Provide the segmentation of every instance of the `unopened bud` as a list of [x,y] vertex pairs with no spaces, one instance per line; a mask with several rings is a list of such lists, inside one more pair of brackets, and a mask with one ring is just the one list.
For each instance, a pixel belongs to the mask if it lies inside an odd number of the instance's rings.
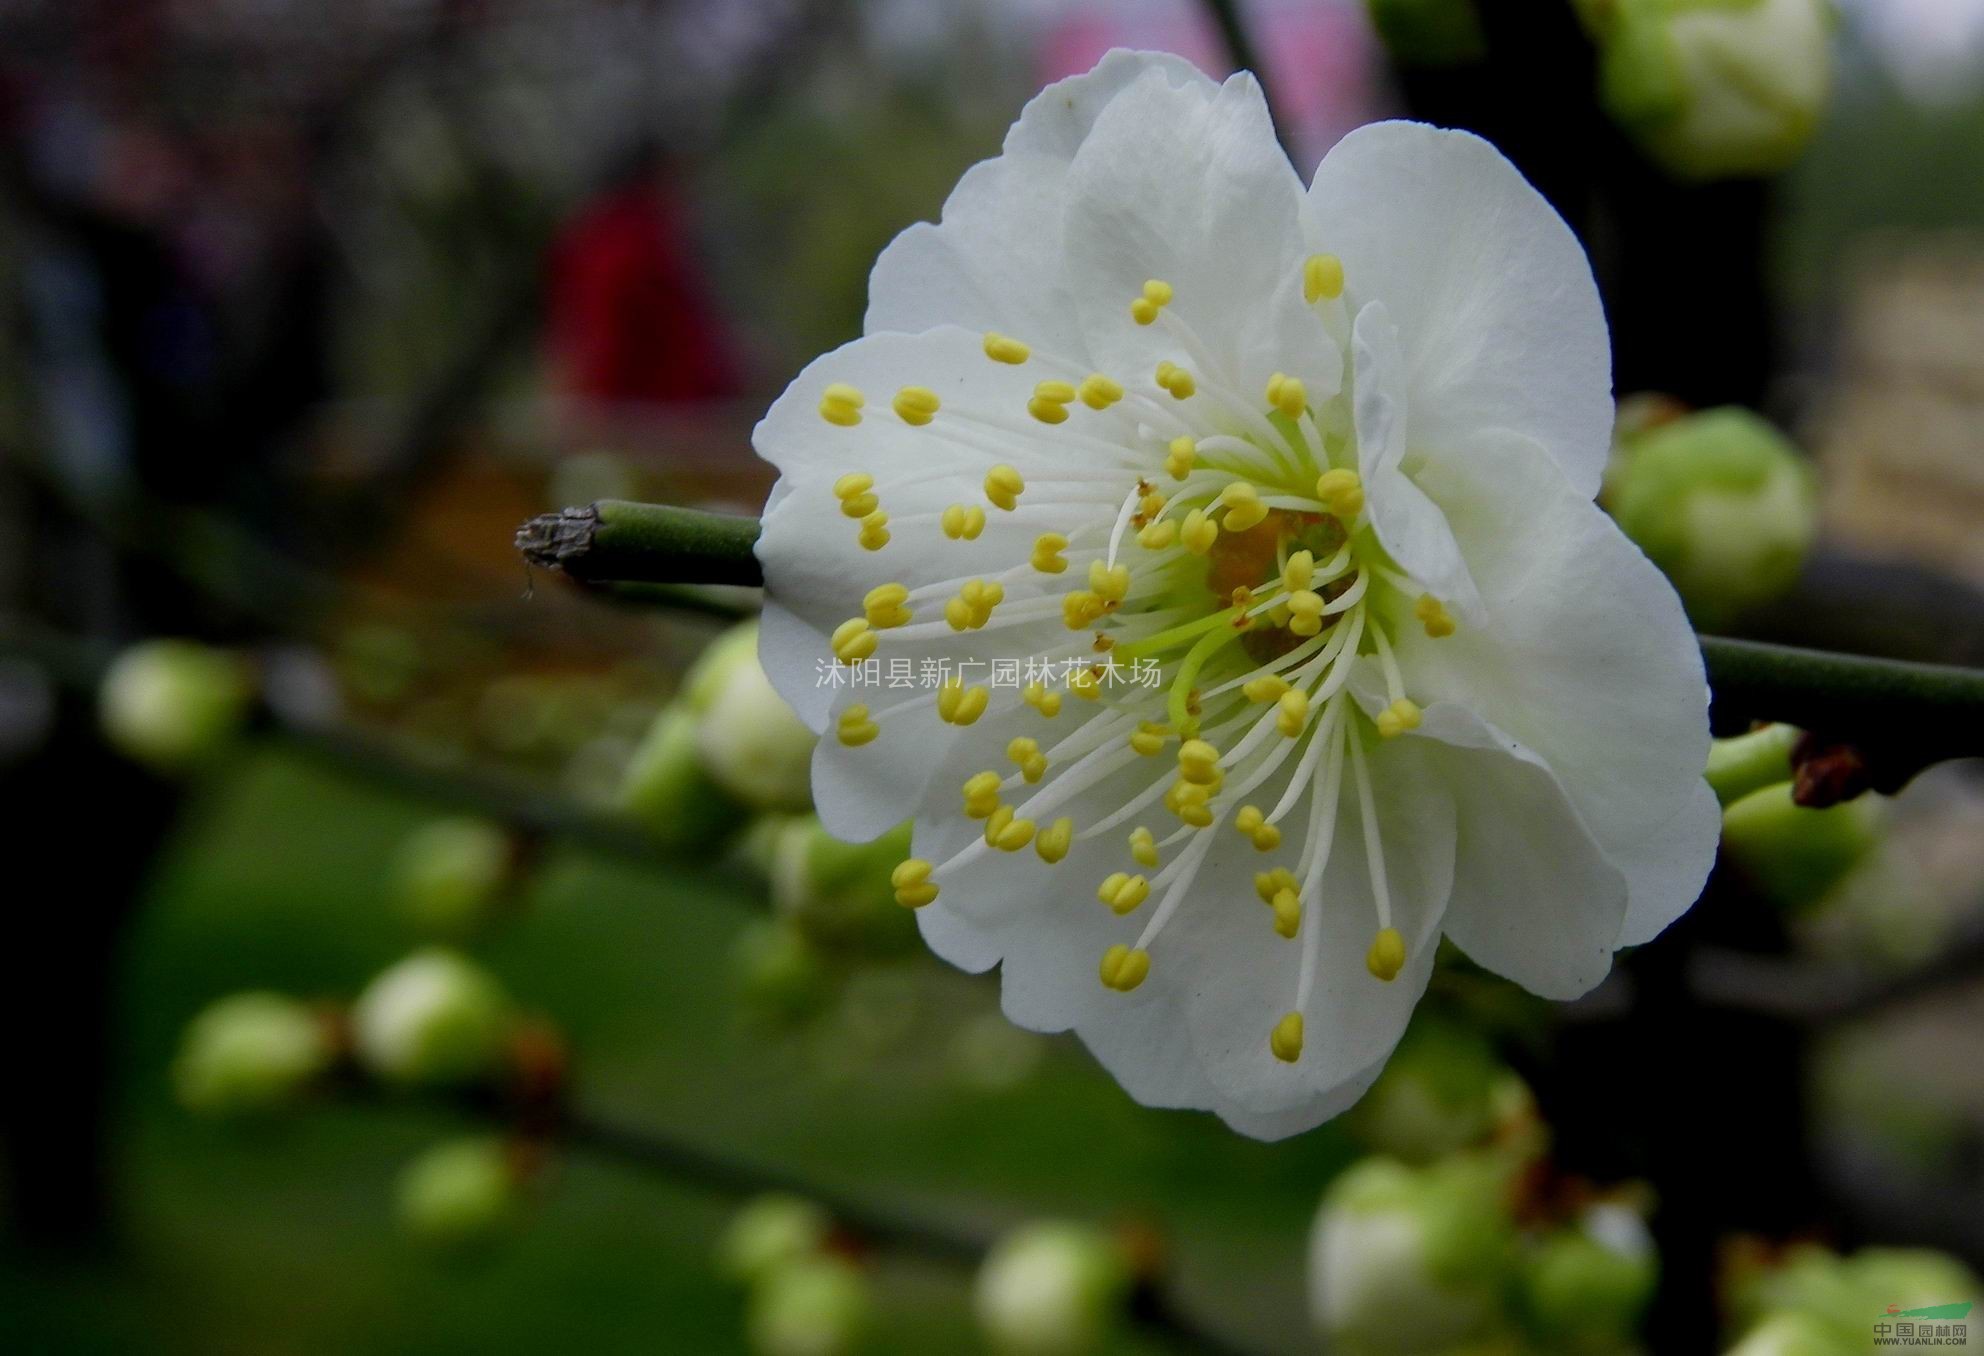
[[1477,1032],[1427,1013],[1415,1017],[1379,1079],[1347,1116],[1347,1126],[1366,1146],[1413,1164],[1424,1164],[1485,1140],[1497,1124],[1497,1083],[1510,1075],[1486,1039]]
[[123,754],[164,771],[182,771],[211,757],[227,743],[246,719],[253,687],[245,667],[237,657],[190,641],[166,639],[143,642],[124,651],[105,674],[99,693],[100,718],[107,740]]
[[1105,1234],[1070,1223],[1043,1222],[1025,1225],[1001,1239],[982,1264],[974,1289],[974,1309],[992,1348],[1009,1356],[1080,1356],[1104,1348],[1119,1323],[1132,1275],[1122,1251]]
[[626,766],[618,797],[621,808],[657,838],[664,847],[678,851],[722,842],[744,821],[746,811],[709,776],[697,751],[697,718],[685,705],[675,704],[661,710]]
[[425,1245],[459,1250],[489,1243],[511,1228],[520,1213],[522,1191],[514,1157],[501,1140],[477,1137],[446,1142],[424,1152],[403,1169],[396,1184],[396,1212],[401,1229]]
[[773,854],[770,882],[774,909],[813,942],[826,948],[894,952],[910,946],[917,935],[912,913],[898,904],[891,874],[910,854],[910,827],[907,823],[868,843],[850,844],[829,835],[812,814],[788,820],[778,837]]
[[756,810],[802,810],[811,805],[811,762],[817,739],[775,689],[756,659],[755,645],[732,657],[721,682],[700,707],[696,749],[711,777],[740,802]]
[[1721,804],[1726,807],[1754,792],[1791,779],[1793,773],[1792,754],[1803,734],[1797,727],[1779,723],[1763,726],[1739,736],[1712,741],[1706,772],[1707,779]]
[[391,1081],[410,1084],[450,1084],[467,1082],[492,1072],[514,1021],[513,1009],[501,986],[483,969],[452,951],[432,947],[407,958],[376,977],[353,1005],[352,1020],[356,1055],[369,1071]]
[[1817,905],[1883,841],[1884,803],[1870,795],[1819,810],[1796,805],[1791,784],[1786,782],[1749,794],[1725,808],[1722,845],[1725,853],[1752,885],[1783,908],[1802,909]]
[[1598,1353],[1630,1350],[1658,1278],[1659,1258],[1642,1218],[1628,1206],[1604,1202],[1587,1210],[1580,1222],[1543,1238],[1524,1262],[1520,1278],[1521,1309],[1531,1332],[1545,1339],[1551,1350]]
[[326,1024],[308,1006],[292,998],[271,992],[248,992],[222,998],[202,1011],[187,1027],[172,1069],[173,1087],[181,1104],[197,1113],[223,1115],[262,1112],[283,1105],[330,1064],[334,1052]]
[[[1840,1335],[1812,1315],[1794,1312],[1771,1316],[1755,1328],[1728,1352],[1725,1356],[1850,1356],[1861,1348],[1852,1343],[1843,1341]],[[1870,1334],[1876,1319],[1868,1322]]]
[[754,1284],[777,1268],[819,1252],[829,1237],[832,1223],[824,1210],[813,1202],[797,1197],[777,1193],[760,1196],[746,1203],[732,1219],[717,1242],[716,1263],[723,1277],[739,1284]]
[[777,1023],[795,1023],[818,1014],[832,995],[832,987],[826,967],[809,941],[795,928],[781,921],[769,921],[750,926],[739,936],[733,952],[733,964],[742,999],[753,1014]]
[[746,1335],[755,1356],[842,1356],[856,1349],[871,1326],[873,1305],[866,1277],[847,1259],[832,1255],[813,1255],[773,1269],[754,1286],[746,1312]]
[[418,829],[400,844],[392,866],[393,892],[404,913],[422,934],[458,940],[471,935],[487,922],[500,901],[509,880],[516,851],[507,833],[496,825],[475,818],[459,817],[434,821]]

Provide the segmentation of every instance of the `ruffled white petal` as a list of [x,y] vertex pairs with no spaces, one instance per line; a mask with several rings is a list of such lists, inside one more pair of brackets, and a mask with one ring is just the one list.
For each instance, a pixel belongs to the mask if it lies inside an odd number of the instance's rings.
[[1383,122],[1358,129],[1345,136],[1319,166],[1303,209],[1310,249],[1337,254],[1345,264],[1347,294],[1359,302],[1383,300],[1399,328],[1409,375],[1414,447],[1463,456],[1480,430],[1503,427],[1537,440],[1587,500],[1595,495],[1609,449],[1612,420],[1609,337],[1591,270],[1582,248],[1559,216],[1492,145],[1470,134],[1406,122]]
[[1626,877],[1630,894],[1620,942],[1633,945],[1655,936],[1695,900],[1713,862],[1720,821],[1703,775],[1708,749],[1708,692],[1698,647],[1674,590],[1637,548],[1528,440],[1502,435],[1477,439],[1475,457],[1427,467],[1419,481],[1446,515],[1481,590],[1486,621],[1436,641],[1407,625],[1398,638],[1398,654],[1421,704],[1453,700],[1482,716],[1547,763],[1612,864]]

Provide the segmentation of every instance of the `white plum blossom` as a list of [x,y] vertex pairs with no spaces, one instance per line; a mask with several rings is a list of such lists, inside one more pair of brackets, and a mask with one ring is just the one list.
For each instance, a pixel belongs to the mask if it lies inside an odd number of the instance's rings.
[[1553,999],[1578,996],[1606,975],[1615,949],[1651,939],[1692,903],[1711,863],[1719,818],[1705,781],[1707,692],[1700,656],[1673,589],[1593,504],[1612,428],[1607,330],[1587,261],[1566,225],[1490,145],[1470,135],[1397,121],[1355,130],[1326,157],[1305,195],[1250,75],[1217,84],[1178,58],[1120,51],[1033,99],[995,157],[965,173],[937,222],[903,231],[874,267],[865,336],[811,363],[756,428],[755,447],[780,470],[757,549],[767,584],[760,656],[775,685],[822,738],[812,771],[819,812],[830,832],[863,840],[913,817],[915,856],[893,878],[933,951],[971,972],[1001,965],[1004,1009],[1022,1027],[1076,1031],[1133,1096],[1150,1105],[1212,1109],[1242,1132],[1272,1139],[1308,1128],[1351,1105],[1382,1069],[1428,979],[1442,933],[1477,962]]

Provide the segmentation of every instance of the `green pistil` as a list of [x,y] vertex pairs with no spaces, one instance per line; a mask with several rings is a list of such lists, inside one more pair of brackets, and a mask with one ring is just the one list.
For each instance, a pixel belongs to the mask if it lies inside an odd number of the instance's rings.
[[[1223,647],[1236,641],[1244,632],[1230,624],[1202,635],[1185,654],[1168,694],[1167,711],[1172,728],[1184,735],[1194,723],[1188,709],[1191,691],[1198,675],[1208,660]],[[1235,608],[1208,621],[1217,621],[1239,610]]]

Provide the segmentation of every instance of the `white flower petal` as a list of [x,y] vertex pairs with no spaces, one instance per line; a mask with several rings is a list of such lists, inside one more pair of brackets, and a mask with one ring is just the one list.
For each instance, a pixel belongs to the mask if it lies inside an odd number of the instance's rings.
[[1163,54],[1115,50],[1089,72],[1050,85],[1029,103],[1006,138],[1002,155],[968,170],[945,204],[940,224],[919,223],[902,232],[879,258],[871,275],[865,331],[920,331],[947,324],[1004,332],[1078,362],[1086,356],[1068,291],[1061,231],[1069,165],[1099,116],[1124,89],[1149,72],[1173,86],[1212,88],[1212,82],[1183,59]]
[[1477,457],[1427,467],[1420,483],[1446,514],[1482,592],[1486,621],[1436,641],[1409,625],[1401,627],[1396,648],[1420,703],[1451,700],[1475,712],[1537,755],[1552,770],[1610,861],[1626,876],[1630,892],[1622,942],[1635,945],[1656,935],[1694,901],[1714,859],[1719,820],[1703,775],[1708,750],[1707,689],[1699,649],[1676,594],[1658,570],[1530,441],[1504,434],[1477,439]]
[[1337,254],[1345,264],[1347,293],[1359,300],[1383,299],[1400,331],[1408,367],[1415,446],[1462,456],[1479,430],[1501,426],[1535,438],[1587,499],[1595,495],[1609,449],[1612,420],[1609,335],[1584,250],[1561,218],[1494,147],[1474,135],[1407,122],[1383,122],[1358,129],[1345,136],[1319,166],[1303,210],[1311,249]]

